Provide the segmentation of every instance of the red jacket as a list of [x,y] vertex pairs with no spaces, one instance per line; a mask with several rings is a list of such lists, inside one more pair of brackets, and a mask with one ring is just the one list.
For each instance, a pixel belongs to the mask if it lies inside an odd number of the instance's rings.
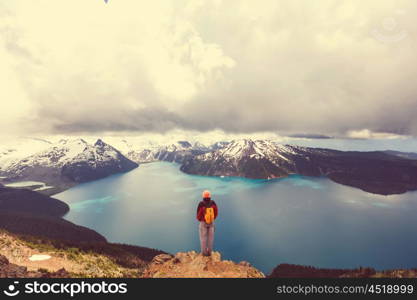
[[206,201],[208,200],[204,200],[200,202],[197,208],[197,215],[196,217],[198,221],[204,221],[205,208],[208,207],[212,207],[214,211],[214,217],[216,220],[218,213],[218,209],[216,203],[212,200]]

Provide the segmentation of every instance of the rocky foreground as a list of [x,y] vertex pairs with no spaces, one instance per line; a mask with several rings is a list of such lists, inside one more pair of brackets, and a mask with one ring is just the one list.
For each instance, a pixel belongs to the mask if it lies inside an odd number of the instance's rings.
[[70,277],[85,278],[135,278],[140,277],[143,271],[155,256],[164,253],[158,250],[129,245],[115,244],[104,242],[81,242],[58,240],[14,234],[4,230],[0,230],[0,277],[18,278],[21,277],[49,277],[66,278]]
[[267,276],[247,262],[243,261],[238,263],[228,260],[222,260],[220,252],[213,252],[210,257],[206,257],[194,251],[186,252],[180,252],[174,255],[164,253],[160,251],[133,246],[103,243],[87,244],[70,244],[60,241],[32,238],[14,234],[0,230],[0,278],[101,278],[105,277],[112,278],[266,278],[307,278],[311,277],[334,278],[341,278],[345,277],[362,278],[370,277],[377,278],[417,278],[417,269],[403,269],[380,271],[370,268],[344,269],[323,269],[307,266],[280,264]]
[[125,157],[122,153],[115,148],[99,139],[93,144],[89,143],[82,139],[75,139],[71,140],[63,140],[29,156],[17,159],[6,159],[0,160],[0,174],[3,179],[4,184],[16,184],[23,182],[33,182],[34,185],[25,186],[36,191],[49,195],[55,194],[78,184],[103,178],[111,175],[130,171],[138,167],[138,164]]
[[211,256],[207,257],[193,251],[188,252],[178,252],[175,256],[168,254],[162,254],[155,257],[143,274],[142,277],[147,278],[263,278],[266,276],[261,272],[253,267],[247,262],[243,261],[238,263],[228,260],[222,260],[220,252],[213,252]]
[[[23,236],[12,234],[6,231],[0,231],[0,277],[12,278],[31,277],[53,277],[57,278],[82,277],[143,278],[265,278],[264,274],[246,262],[237,263],[227,260],[222,260],[219,252],[213,252],[210,257],[205,257],[194,251],[172,255],[156,251],[148,252],[116,247],[118,245],[107,245],[103,244],[93,247],[83,244],[78,247],[74,245],[64,247],[56,242],[45,240],[28,239]],[[43,259],[32,259],[37,256]]]

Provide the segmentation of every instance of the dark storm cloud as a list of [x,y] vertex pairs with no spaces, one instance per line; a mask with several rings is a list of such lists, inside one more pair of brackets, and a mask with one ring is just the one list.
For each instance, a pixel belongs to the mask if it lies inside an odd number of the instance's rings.
[[53,126],[54,133],[92,132],[92,133],[104,131],[128,131],[151,132],[165,132],[175,128],[186,127],[187,124],[177,115],[161,108],[146,108],[139,111],[132,111],[117,113],[111,118],[98,115],[91,116],[88,120],[64,121],[57,121]]

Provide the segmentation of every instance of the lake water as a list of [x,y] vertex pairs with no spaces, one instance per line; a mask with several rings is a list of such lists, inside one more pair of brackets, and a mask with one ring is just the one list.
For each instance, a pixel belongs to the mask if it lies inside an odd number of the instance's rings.
[[116,175],[97,181],[79,185],[55,196],[69,204],[71,208],[65,219],[93,229],[105,236],[109,241],[140,245],[160,249],[172,253],[180,251],[199,250],[198,230],[195,212],[203,189],[210,189],[219,208],[219,216],[216,222],[215,249],[221,252],[224,258],[236,261],[246,260],[267,274],[279,263],[289,263],[334,268],[351,268],[361,266],[370,266],[379,269],[417,267],[417,192],[412,192],[388,197],[370,194],[360,190],[340,185],[323,178],[313,178],[298,176],[268,181],[237,178],[220,178],[186,175],[179,170],[179,165],[165,162],[157,162],[143,165],[129,173]]

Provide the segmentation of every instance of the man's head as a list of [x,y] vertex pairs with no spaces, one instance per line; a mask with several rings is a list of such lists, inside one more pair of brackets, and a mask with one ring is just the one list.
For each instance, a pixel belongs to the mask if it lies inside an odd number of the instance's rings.
[[202,194],[202,198],[205,199],[210,199],[211,197],[211,193],[207,190],[205,190]]

